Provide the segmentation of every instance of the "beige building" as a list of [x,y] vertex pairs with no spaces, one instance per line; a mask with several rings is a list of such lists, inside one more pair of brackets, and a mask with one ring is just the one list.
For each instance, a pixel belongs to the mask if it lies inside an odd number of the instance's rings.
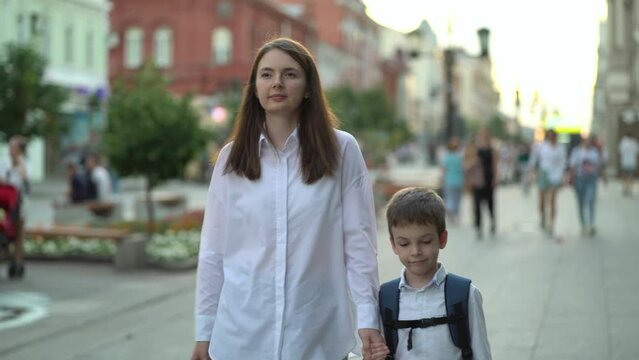
[[397,89],[395,101],[399,116],[407,121],[409,127],[417,136],[420,143],[424,144],[428,141],[437,137],[443,127],[444,117],[442,58],[441,50],[438,46],[436,36],[427,22],[423,21],[417,29],[407,34],[398,32],[391,29],[383,29],[380,33],[380,56],[384,59],[391,59],[399,57],[405,63],[406,69],[397,79]]
[[618,167],[618,157],[617,148],[619,140],[625,132],[629,132],[639,139],[639,0],[608,0],[608,19],[600,28],[599,65],[593,103],[593,132],[599,134],[607,145],[610,162],[615,171]]
[[479,56],[471,55],[463,51],[456,51],[455,68],[455,75],[454,85],[456,89],[457,102],[460,115],[467,121],[472,121],[476,122],[481,126],[487,125],[491,118],[498,114],[499,100],[499,95],[494,83],[492,71],[492,63],[489,56]]

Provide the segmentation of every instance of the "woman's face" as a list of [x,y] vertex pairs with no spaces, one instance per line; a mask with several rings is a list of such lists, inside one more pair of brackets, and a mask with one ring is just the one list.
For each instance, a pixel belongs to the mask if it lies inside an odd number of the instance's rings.
[[257,96],[261,105],[267,114],[286,116],[297,116],[302,102],[307,95],[306,86],[306,75],[301,67],[294,59],[284,52],[278,49],[274,49],[267,52],[262,58],[258,64],[256,78],[256,88]]
[[17,157],[23,154],[21,150],[19,141],[15,140],[10,140],[9,145],[9,153],[11,157]]

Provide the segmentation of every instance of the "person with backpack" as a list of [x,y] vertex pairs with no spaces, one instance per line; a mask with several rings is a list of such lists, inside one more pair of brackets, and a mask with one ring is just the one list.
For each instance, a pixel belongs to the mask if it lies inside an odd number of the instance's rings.
[[404,266],[400,278],[387,282],[381,286],[379,300],[385,339],[390,352],[388,359],[407,360],[416,359],[470,359],[479,360],[492,359],[482,305],[482,297],[479,289],[472,285],[470,280],[447,272],[442,263],[438,261],[439,251],[445,248],[448,238],[443,199],[433,191],[419,186],[399,190],[389,201],[386,213],[392,249]]

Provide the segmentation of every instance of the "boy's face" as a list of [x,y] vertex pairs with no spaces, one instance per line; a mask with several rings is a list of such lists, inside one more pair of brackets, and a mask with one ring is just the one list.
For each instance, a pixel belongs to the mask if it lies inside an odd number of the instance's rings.
[[393,250],[400,260],[406,269],[406,279],[411,287],[417,284],[421,287],[431,280],[437,270],[437,266],[439,250],[445,248],[447,241],[447,231],[445,230],[439,236],[434,225],[409,224],[411,225],[393,226],[391,230],[391,241]]

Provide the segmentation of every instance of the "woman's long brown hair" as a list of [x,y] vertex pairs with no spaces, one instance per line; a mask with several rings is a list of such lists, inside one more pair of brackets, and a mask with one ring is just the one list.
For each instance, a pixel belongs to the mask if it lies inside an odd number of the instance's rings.
[[306,184],[311,184],[325,176],[332,176],[335,172],[339,159],[339,150],[334,130],[338,123],[337,119],[330,108],[322,90],[317,67],[310,52],[301,44],[288,38],[279,38],[263,45],[259,50],[253,62],[250,77],[244,89],[242,101],[236,120],[236,125],[229,140],[233,142],[230,154],[225,169],[225,173],[234,172],[251,180],[258,180],[261,175],[261,169],[259,155],[259,140],[261,132],[265,129],[265,112],[256,95],[256,81],[258,64],[266,53],[274,49],[279,49],[293,58],[301,67],[305,73],[307,86],[308,98],[302,101],[298,129],[301,152],[300,160],[303,178]]

